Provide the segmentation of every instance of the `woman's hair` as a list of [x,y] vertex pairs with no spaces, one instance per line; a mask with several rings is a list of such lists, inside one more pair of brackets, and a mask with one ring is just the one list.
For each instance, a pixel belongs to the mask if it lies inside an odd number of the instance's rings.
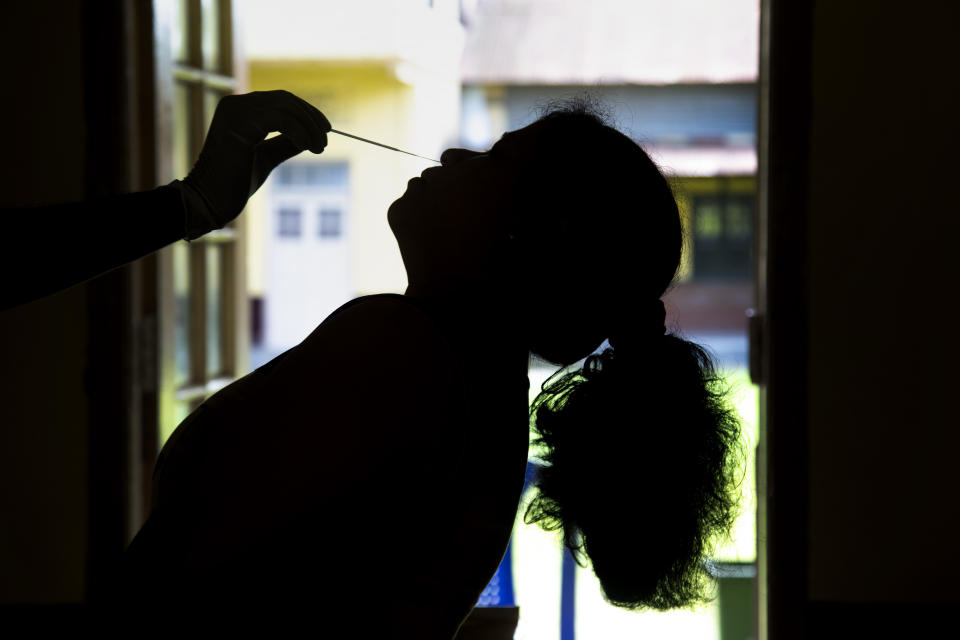
[[[538,320],[532,351],[545,360],[567,366],[586,357],[583,367],[549,379],[532,405],[531,420],[543,462],[536,481],[537,493],[526,509],[524,521],[562,532],[564,542],[579,563],[588,557],[608,602],[621,607],[665,610],[709,600],[707,560],[716,539],[729,534],[736,512],[740,452],[739,423],[711,357],[700,346],[664,331],[658,299],[675,278],[680,262],[684,231],[669,182],[638,144],[608,125],[587,100],[577,99],[555,107],[534,125],[539,132],[529,177],[516,197],[526,215],[518,230],[535,262],[557,256],[544,284],[529,292],[531,304],[547,308],[551,321]],[[613,333],[617,347],[595,351]]]

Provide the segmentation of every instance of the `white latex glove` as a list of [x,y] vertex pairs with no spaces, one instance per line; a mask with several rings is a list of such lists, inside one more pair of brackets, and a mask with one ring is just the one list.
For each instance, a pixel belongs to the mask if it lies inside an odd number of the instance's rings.
[[[284,161],[304,150],[319,154],[325,148],[331,125],[323,114],[307,102],[287,91],[278,90],[226,96],[218,103],[199,158],[187,177],[171,184],[181,190],[186,210],[185,238],[191,240],[223,226],[238,216],[249,198],[263,183],[274,168]],[[265,139],[270,132],[280,132],[279,136]]]

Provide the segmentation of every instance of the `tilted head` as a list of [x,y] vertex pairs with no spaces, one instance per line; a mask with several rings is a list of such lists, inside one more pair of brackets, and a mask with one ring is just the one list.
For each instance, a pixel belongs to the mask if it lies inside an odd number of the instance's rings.
[[506,134],[486,153],[449,148],[441,157],[443,166],[426,170],[391,207],[388,218],[399,243],[413,292],[448,291],[458,287],[493,286],[522,301],[523,319],[532,351],[550,362],[568,365],[595,350],[624,317],[634,317],[662,294],[673,279],[681,260],[682,232],[678,209],[667,181],[639,145],[604,122],[585,102],[574,102],[555,109],[527,127]]

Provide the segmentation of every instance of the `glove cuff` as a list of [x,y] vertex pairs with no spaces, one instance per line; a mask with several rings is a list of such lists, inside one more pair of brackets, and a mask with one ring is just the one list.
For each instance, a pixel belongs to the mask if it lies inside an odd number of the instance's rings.
[[186,181],[174,180],[168,185],[175,187],[180,193],[184,211],[184,226],[183,239],[191,241],[219,227],[212,213],[212,208],[202,193]]

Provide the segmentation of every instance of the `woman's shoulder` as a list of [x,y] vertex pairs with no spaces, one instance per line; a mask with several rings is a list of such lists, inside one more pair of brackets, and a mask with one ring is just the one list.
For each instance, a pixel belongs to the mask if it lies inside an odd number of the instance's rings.
[[402,294],[394,293],[380,293],[378,294],[370,294],[356,297],[344,303],[330,314],[324,322],[325,323],[342,314],[350,310],[355,310],[359,307],[363,307],[367,309],[374,308],[406,308],[409,310],[420,310],[420,305],[414,299]]
[[432,320],[423,308],[416,300],[405,295],[392,293],[384,293],[361,296],[346,302],[329,315],[317,328],[315,332],[330,324],[373,321],[399,321],[406,324],[411,323],[421,326],[433,325]]
[[462,383],[457,375],[451,375],[452,348],[430,316],[414,303],[400,295],[371,295],[352,300],[333,313],[304,340],[288,352],[283,361],[272,371],[266,384],[276,390],[276,395],[287,394],[280,389],[296,389],[303,402],[312,404],[320,395],[326,399],[327,406],[352,405],[356,402],[366,405],[365,410],[375,413],[380,409],[398,412],[403,408],[416,411],[427,407],[438,408],[438,397],[450,402],[460,395]]
[[436,323],[430,316],[415,300],[401,294],[375,294],[356,298],[344,304],[327,317],[295,350],[303,354],[326,355],[345,352],[355,357],[365,357],[375,359],[413,357],[420,361],[433,357],[442,358],[450,355],[450,347]]

